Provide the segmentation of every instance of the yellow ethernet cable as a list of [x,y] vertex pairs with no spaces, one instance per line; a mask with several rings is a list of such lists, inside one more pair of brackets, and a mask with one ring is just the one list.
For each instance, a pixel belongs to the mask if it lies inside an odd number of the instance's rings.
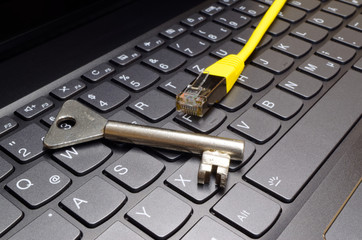
[[238,54],[231,54],[221,59],[205,69],[200,75],[179,94],[176,97],[176,107],[177,111],[201,117],[216,103],[220,101],[231,89],[244,69],[245,62],[255,49],[266,32],[269,27],[273,22],[284,5],[287,0],[275,0],[263,17],[246,44]]

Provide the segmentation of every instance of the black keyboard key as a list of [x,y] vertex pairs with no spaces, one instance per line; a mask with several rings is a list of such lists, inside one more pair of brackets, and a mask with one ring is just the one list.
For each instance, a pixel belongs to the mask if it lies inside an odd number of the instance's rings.
[[30,120],[38,116],[49,109],[54,106],[53,102],[48,99],[44,97],[41,97],[16,110],[16,113],[26,120]]
[[200,158],[191,158],[180,168],[176,171],[167,179],[167,183],[171,188],[190,199],[192,201],[196,203],[202,203],[206,201],[214,195],[218,189],[217,184],[216,186],[215,181],[212,177],[209,184],[203,186],[198,184],[198,171],[200,163]]
[[213,4],[201,10],[202,13],[209,16],[213,16],[221,12],[222,10],[223,12],[224,7],[221,6],[216,4]]
[[55,120],[58,113],[60,109],[57,109],[48,114],[44,116],[41,120],[42,123],[48,127],[50,127],[53,123]]
[[232,189],[227,192],[216,204],[211,210],[220,218],[252,237],[260,237],[274,224],[281,211],[281,207],[275,202],[246,186],[238,182]]
[[207,55],[206,55],[195,62],[191,65],[186,68],[186,70],[190,72],[196,74],[194,75],[199,75],[200,73],[204,71],[204,69],[208,67],[217,61],[218,60],[214,58]]
[[311,25],[307,23],[302,23],[302,24],[292,30],[290,34],[291,34],[304,40],[308,41],[312,43],[317,43],[321,41],[328,35],[328,31],[324,29],[322,29],[316,26]]
[[311,23],[324,28],[331,30],[335,29],[342,24],[343,20],[343,19],[337,16],[334,16],[328,13],[327,13],[320,11],[318,12],[309,18],[308,18],[307,22]]
[[193,31],[194,34],[208,40],[212,42],[218,42],[224,39],[230,35],[231,34],[231,30],[212,22],[209,22],[204,25]]
[[210,46],[210,44],[209,43],[205,41],[190,35],[187,35],[180,39],[175,42],[172,43],[169,47],[187,56],[192,57],[196,56],[207,50]]
[[297,68],[299,69],[323,80],[329,80],[333,77],[339,72],[340,68],[341,67],[337,64],[324,59],[317,56],[313,55],[304,62]]
[[108,76],[114,72],[115,72],[115,68],[108,64],[104,63],[103,63],[99,65],[86,72],[86,73],[82,75],[82,77],[92,82],[96,82],[101,80]]
[[240,45],[233,42],[225,42],[225,43],[211,52],[211,55],[216,56],[214,57],[222,58],[230,54],[238,54],[240,51],[242,47]]
[[202,118],[186,114],[179,114],[173,119],[178,122],[187,128],[188,128],[197,132],[205,133],[209,133],[213,131],[223,123],[223,122],[226,118],[226,114],[222,111],[218,109],[214,108],[213,108],[203,117]]
[[[290,25],[290,24],[284,21],[279,19],[275,19],[272,24],[268,29],[267,32],[272,35],[274,36],[278,36],[280,35],[289,29]],[[255,22],[252,26],[256,28],[258,26],[259,22]]]
[[184,72],[179,72],[177,73],[169,79],[168,79],[160,85],[159,86],[160,89],[170,94],[175,97],[178,94],[195,79],[195,76],[189,74]]
[[115,162],[106,168],[105,171],[108,176],[132,192],[138,192],[145,188],[158,178],[162,172],[164,168],[164,164],[147,153],[138,148],[133,148],[125,154]]
[[260,66],[265,68],[277,74],[280,74],[288,69],[293,65],[294,61],[293,59],[278,52],[269,49],[265,51],[260,55],[252,60],[253,63]]
[[156,90],[152,90],[141,97],[129,105],[128,108],[146,119],[151,122],[157,122],[163,119],[169,115],[174,111],[175,107],[175,100],[167,95],[161,92]]
[[233,87],[230,91],[216,106],[217,106],[227,111],[233,112],[236,111],[245,105],[251,98],[251,93],[247,90],[238,86],[233,86]]
[[178,68],[186,62],[185,58],[167,49],[161,49],[161,50],[143,60],[143,64],[144,63],[164,73],[168,73]]
[[260,99],[256,104],[259,108],[263,109],[277,117],[283,120],[285,120],[289,119],[295,115],[301,108],[303,106],[303,102],[299,99],[293,96],[278,89],[274,88],[273,89]]
[[316,0],[302,1],[304,0],[290,0],[286,3],[292,6],[296,7],[309,12],[314,10],[320,6],[320,1]]
[[360,14],[358,15],[348,23],[348,27],[352,28],[359,31],[362,31],[362,14]]
[[251,21],[250,17],[245,16],[233,11],[228,11],[214,19],[214,21],[231,28],[234,29],[240,29]]
[[135,124],[142,125],[147,125],[147,124],[136,117],[125,111],[121,110],[117,112],[107,119],[110,119],[108,120],[118,121],[122,122]]
[[221,5],[222,4],[226,6],[231,6],[239,1],[240,0],[220,0],[218,1]]
[[82,223],[89,227],[95,227],[105,221],[111,216],[115,214],[122,206],[126,200],[126,196],[120,191],[116,188],[99,177],[95,176],[75,191],[69,195],[61,201],[61,205],[75,217],[79,219]]
[[193,27],[201,23],[206,20],[206,17],[201,15],[197,13],[194,14],[182,20],[181,23],[182,23],[190,27]]
[[2,236],[11,228],[22,218],[23,214],[20,210],[4,197],[0,194],[0,211],[1,215],[0,222],[0,237]]
[[73,80],[72,80],[63,85],[56,88],[50,92],[51,95],[61,100],[65,100],[68,99],[81,91],[86,88],[86,86],[82,81],[75,79]]
[[362,56],[353,66],[354,68],[360,71],[362,71]]
[[172,26],[161,32],[160,34],[165,37],[169,39],[173,39],[186,32],[187,29],[185,27],[178,25],[180,24],[176,24]]
[[4,159],[1,156],[0,159],[0,182],[6,177],[13,171],[14,167]]
[[25,227],[10,238],[8,240],[28,240],[29,238],[39,240],[47,240],[50,238],[53,240],[76,240],[80,238],[81,234],[80,230],[78,229],[52,209],[49,209]]
[[282,200],[288,202],[293,201],[298,194],[320,166],[326,159],[360,117],[361,113],[362,97],[361,93],[362,89],[362,74],[352,70],[350,70],[307,112],[305,116],[298,121],[294,127],[289,130],[286,134],[246,175],[247,179],[272,193]]
[[154,190],[127,213],[126,217],[133,223],[140,227],[144,231],[153,237],[159,239],[166,239],[178,230],[188,219],[191,215],[193,209],[187,204],[165,190],[159,187]]
[[[236,36],[232,39],[237,42],[245,45],[251,36],[254,30],[255,29],[249,28],[247,28],[240,33],[236,35]],[[267,34],[263,36],[263,37],[259,43],[256,48],[257,50],[267,45],[272,39],[273,38],[269,35]]]
[[71,147],[66,148],[55,151],[52,155],[59,163],[67,168],[71,171],[76,175],[84,175],[90,172],[107,160],[112,153],[111,149],[99,142],[92,142],[90,143],[82,144]]
[[141,57],[141,54],[135,50],[133,49],[128,49],[126,50],[125,50],[120,53],[115,57],[111,59],[112,62],[120,66],[125,66],[138,59]]
[[327,58],[338,62],[344,64],[348,62],[355,56],[356,52],[355,50],[346,46],[337,43],[332,41],[328,41],[328,42],[318,49],[316,53]]
[[142,91],[143,90],[150,86],[159,79],[159,75],[156,73],[140,65],[134,65],[114,76],[113,78],[116,82],[121,84],[126,87],[136,92]]
[[197,222],[195,226],[193,226],[191,230],[187,232],[187,234],[180,240],[193,240],[197,239],[202,240],[215,240],[219,239],[238,240],[242,240],[244,239],[234,233],[228,229],[210,218],[206,216],[204,216],[201,220]]
[[303,11],[290,6],[285,5],[279,13],[278,16],[281,20],[282,19],[291,23],[295,23],[299,21],[305,17],[306,15],[307,14]]
[[350,17],[356,10],[356,8],[352,6],[336,1],[331,1],[333,2],[330,2],[326,5],[323,8],[324,11],[334,14],[341,17],[346,18]]
[[117,221],[113,224],[105,231],[98,237],[94,240],[106,240],[119,239],[121,235],[122,239],[137,240],[145,240],[142,238],[137,234],[122,223],[118,221]]
[[34,159],[38,157],[44,153],[43,144],[43,139],[46,135],[46,131],[39,126],[37,124],[33,123],[24,128],[12,135],[1,141],[0,145],[20,162],[25,163]]
[[261,144],[266,142],[274,136],[278,131],[281,125],[279,121],[265,113],[262,112],[254,108],[250,108],[239,117],[235,121],[231,123],[230,128],[237,133],[247,137],[253,141]]
[[129,94],[125,91],[115,85],[108,82],[104,82],[96,87],[80,96],[80,100],[81,100],[87,103],[98,110],[104,112],[110,111],[123,103],[129,98]]
[[319,81],[316,79],[297,71],[293,71],[292,73],[288,75],[285,79],[278,84],[279,87],[284,89],[296,95],[301,98],[308,99],[312,97],[319,92],[323,85],[321,81]]
[[352,47],[357,49],[361,49],[362,47],[362,32],[358,32],[354,30],[347,28],[343,28],[343,29],[333,36],[333,39],[344,44]]
[[7,133],[15,129],[18,125],[18,123],[13,119],[7,116],[5,116],[0,118],[0,137],[4,136]]
[[311,44],[296,38],[287,35],[273,45],[273,48],[289,55],[296,58],[299,58],[306,54],[312,49],[312,45]]
[[166,42],[162,39],[158,37],[154,36],[155,37],[152,37],[143,41],[138,44],[137,43],[137,47],[143,50],[144,51],[148,52],[152,51],[161,46]]
[[61,172],[46,161],[43,161],[33,167],[17,177],[11,181],[6,185],[10,190],[23,200],[23,202],[31,208],[37,208],[43,205],[49,201],[54,198],[67,188],[71,181],[68,177]]
[[234,10],[241,12],[253,17],[258,17],[262,15],[267,11],[268,7],[265,5],[252,1],[246,1],[234,7]]
[[272,82],[274,78],[273,74],[258,68],[252,65],[246,65],[243,72],[242,73],[239,77],[237,81],[238,83],[247,88],[253,91],[259,91],[263,89],[267,86]]
[[346,3],[357,7],[361,7],[362,5],[362,0],[339,0]]

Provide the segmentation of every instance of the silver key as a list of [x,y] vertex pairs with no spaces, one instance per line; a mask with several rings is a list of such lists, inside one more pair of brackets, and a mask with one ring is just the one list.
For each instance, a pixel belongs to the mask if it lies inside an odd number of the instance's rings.
[[130,124],[113,121],[109,121],[80,103],[74,100],[68,100],[64,104],[50,129],[44,139],[44,146],[51,149],[55,149],[86,142],[102,138],[123,142],[180,151],[202,155],[202,161],[200,165],[198,176],[198,182],[201,184],[208,183],[210,178],[210,173],[216,172],[216,183],[222,187],[226,186],[228,170],[231,158],[233,160],[242,161],[244,150],[244,141],[218,137],[201,134],[184,132]]

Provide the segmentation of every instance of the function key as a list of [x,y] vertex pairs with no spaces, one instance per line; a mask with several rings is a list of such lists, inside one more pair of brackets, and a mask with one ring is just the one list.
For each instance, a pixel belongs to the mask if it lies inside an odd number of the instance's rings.
[[[1,156],[0,158],[0,182],[12,172],[14,168],[13,167],[13,166],[4,159]],[[0,230],[0,234],[1,236],[1,232]],[[0,228],[1,230],[1,226]]]
[[352,28],[361,32],[362,32],[362,14],[357,15],[354,19],[351,19],[353,20],[349,22],[348,27]]
[[105,78],[106,77],[115,71],[115,69],[111,66],[109,64],[103,63],[99,65],[88,71],[84,74],[83,73],[82,77],[90,81],[95,82]]
[[306,16],[306,12],[303,11],[290,6],[286,6],[288,5],[284,6],[280,12],[279,11],[278,17],[291,23],[295,23],[299,21],[305,17]]
[[221,6],[214,4],[213,5],[209,5],[211,6],[205,8],[201,10],[201,12],[209,16],[213,16],[218,13],[222,11],[224,8]]
[[226,6],[230,6],[238,2],[240,0],[220,0],[218,1],[221,5],[222,4]]
[[341,17],[346,18],[350,17],[356,10],[356,8],[352,6],[336,1],[331,1],[333,2],[330,2],[326,5],[323,8],[324,11],[337,15]]
[[1,218],[2,218],[0,222],[0,237],[2,236],[12,227],[23,217],[23,213],[14,205],[4,197],[0,194],[0,200]]
[[352,59],[356,53],[356,50],[332,41],[328,41],[328,42],[324,44],[321,48],[318,49],[317,54],[338,62],[343,64],[346,63]]
[[60,86],[52,91],[51,90],[51,95],[61,100],[65,100],[68,99],[76,94],[86,88],[86,86],[82,81],[78,80],[74,79],[76,80],[72,80],[61,86]]
[[230,30],[219,25],[215,23],[211,22],[209,22],[192,32],[195,34],[203,38],[213,42],[218,42],[222,40],[231,34],[231,30]]
[[207,50],[210,46],[211,45],[207,42],[196,37],[189,35],[187,35],[177,41],[172,43],[169,47],[187,56],[192,57],[196,56]]
[[186,31],[186,28],[183,27],[177,24],[175,25],[171,26],[173,27],[168,28],[160,33],[160,34],[169,39],[171,39],[175,38],[180,35]]
[[246,1],[242,3],[233,8],[235,10],[253,17],[258,17],[262,15],[267,11],[268,7],[268,6],[252,1]]
[[147,39],[144,41],[137,44],[137,47],[147,52],[149,52],[163,45],[165,42],[164,40],[158,37],[152,37],[148,39]]
[[0,118],[0,137],[4,135],[12,130],[14,130],[18,125],[18,123],[14,120],[11,118],[7,116],[5,116]]
[[245,16],[233,11],[228,11],[216,18],[215,18],[214,22],[215,21],[228,27],[235,29],[239,29],[249,23],[251,19],[250,18],[250,17]]
[[115,57],[111,59],[112,62],[116,64],[121,66],[125,66],[130,63],[141,57],[141,54],[135,50],[131,49],[127,49],[119,54]]
[[338,27],[343,21],[343,19],[339,17],[323,12],[319,11],[308,19],[307,22],[320,26],[329,30],[332,30]]
[[320,3],[321,5],[320,1],[316,0],[310,0],[306,1],[300,0],[290,0],[286,3],[292,6],[296,7],[309,12],[314,10],[319,7]]
[[186,59],[183,57],[167,49],[161,49],[161,50],[148,57],[143,60],[143,64],[144,63],[164,73],[167,73],[175,70],[185,63]]
[[317,56],[313,55],[298,67],[298,69],[310,74],[323,80],[328,80],[335,76],[339,71],[341,66],[337,64],[329,61]]
[[20,108],[16,110],[15,114],[16,113],[26,120],[28,120],[32,119],[36,117],[50,108],[53,107],[53,102],[48,99],[44,97],[41,97]]
[[343,28],[343,29],[333,36],[333,39],[337,41],[352,47],[357,49],[361,49],[362,47],[362,32],[358,32],[354,30],[347,28]]
[[316,26],[311,25],[306,23],[302,23],[302,24],[295,28],[291,31],[291,34],[304,40],[308,41],[312,43],[317,43],[321,41],[328,35],[328,31],[324,29],[322,29]]
[[193,27],[197,25],[206,20],[206,17],[201,15],[197,13],[194,14],[189,17],[182,20],[181,23],[182,23],[190,27]]
[[253,63],[257,65],[265,68],[277,74],[279,74],[285,71],[289,68],[291,67],[294,62],[293,58],[291,58],[280,53],[269,49],[265,51],[260,55],[252,60]]

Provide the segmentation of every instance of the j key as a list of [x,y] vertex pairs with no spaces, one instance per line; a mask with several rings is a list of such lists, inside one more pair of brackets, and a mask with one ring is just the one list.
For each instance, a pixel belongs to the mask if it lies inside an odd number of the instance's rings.
[[242,231],[246,231],[246,233],[252,237],[260,237],[272,226],[278,217],[281,211],[281,207],[273,201],[240,183],[237,183],[222,199],[218,201],[216,205],[211,209],[218,217],[231,224]]
[[169,115],[174,111],[175,106],[174,99],[165,94],[161,92],[156,90],[152,90],[141,97],[137,100],[130,104],[128,107],[130,110],[135,112],[151,122],[157,122],[163,119]]
[[192,212],[192,208],[187,204],[165,190],[161,188],[156,188],[147,196],[128,212],[126,216],[130,221],[138,226],[147,233],[153,237],[159,239],[166,239],[178,230],[186,221],[190,216]]
[[328,41],[328,42],[318,49],[317,54],[323,56],[324,56],[329,59],[336,61],[343,64],[346,63],[352,59],[356,53],[357,52],[353,49],[337,43],[336,42]]
[[272,117],[265,113],[253,108],[250,108],[245,112],[229,126],[232,130],[239,134],[243,135],[256,142],[261,144],[266,142],[274,136],[278,131],[280,127],[280,122],[276,119]]
[[233,87],[227,95],[218,103],[217,102],[217,106],[227,111],[233,112],[239,109],[247,103],[251,98],[251,93],[247,90],[238,86],[233,86]]
[[0,137],[13,130],[18,126],[18,123],[14,120],[11,118],[7,116],[5,116],[0,118]]
[[218,1],[221,5],[222,4],[226,6],[230,6],[234,4],[240,0],[220,0]]
[[210,46],[210,44],[209,43],[205,41],[190,35],[187,35],[173,43],[169,46],[171,48],[187,56],[192,57],[196,56],[207,50]]
[[342,3],[337,1],[334,1],[330,2],[326,5],[323,8],[324,11],[337,15],[341,17],[346,18],[350,17],[356,10],[356,8],[347,4]]
[[61,205],[68,211],[77,218],[79,218],[82,223],[89,227],[95,227],[105,221],[111,216],[116,213],[118,209],[122,207],[127,197],[120,191],[116,188],[99,177],[95,176],[75,191],[69,195],[61,201]]
[[215,18],[214,22],[215,21],[233,29],[239,29],[249,23],[251,19],[250,18],[250,17],[245,16],[233,11],[228,11],[216,18]]
[[220,224],[206,216],[204,216],[201,220],[197,222],[197,224],[180,240],[192,240],[196,239],[203,240],[223,239],[234,240],[243,240],[243,238],[242,238]]
[[247,88],[253,91],[259,91],[263,89],[267,86],[272,82],[274,78],[273,74],[270,73],[266,71],[256,67],[252,65],[246,65],[243,72],[242,73],[239,77],[237,81],[238,83]]
[[153,71],[150,70],[140,65],[133,65],[120,73],[113,77],[113,80],[132,90],[136,92],[142,91],[143,90],[151,85],[159,79],[159,75]]
[[12,227],[22,218],[23,214],[20,210],[4,197],[0,194],[0,212],[2,217],[0,219],[0,237]]
[[118,121],[122,122],[135,124],[142,125],[147,125],[146,123],[140,120],[136,117],[125,111],[121,110],[120,110],[110,117],[109,116],[109,120]]
[[165,42],[164,40],[158,37],[152,37],[148,39],[138,44],[137,43],[137,47],[147,52],[153,51],[155,49],[163,45]]
[[159,86],[160,89],[170,94],[175,97],[178,94],[189,84],[196,78],[194,76],[184,72],[178,72],[178,73],[169,79],[168,79],[160,85]]
[[231,30],[230,30],[215,23],[211,22],[209,22],[204,25],[193,31],[194,34],[199,36],[212,42],[218,42],[224,39],[231,34]]
[[214,58],[207,55],[198,60],[191,65],[186,68],[186,70],[190,72],[196,74],[194,75],[199,75],[200,73],[204,71],[205,67],[206,68],[217,61],[218,60]]
[[[14,167],[4,159],[1,156],[0,159],[0,182],[6,177],[13,171]],[[1,230],[0,232],[1,234]]]
[[280,87],[296,95],[305,99],[308,99],[312,97],[317,93],[319,92],[323,85],[322,82],[316,79],[297,71],[293,71],[290,75],[277,85]]
[[48,99],[44,97],[41,97],[20,108],[16,110],[16,113],[26,120],[29,120],[34,118],[41,114],[50,108],[54,106],[53,102]]
[[341,1],[346,3],[357,7],[361,7],[362,5],[362,1],[360,0],[341,0]]
[[84,74],[83,73],[82,77],[92,82],[95,82],[103,79],[108,76],[116,70],[111,66],[109,64],[103,63],[99,65],[88,71]]
[[286,3],[292,6],[296,7],[309,12],[314,10],[319,7],[320,3],[321,5],[320,1],[314,0],[305,1],[299,0],[290,0]]
[[328,31],[324,29],[322,29],[316,26],[311,25],[306,23],[303,23],[291,31],[291,34],[304,40],[306,40],[312,43],[317,43],[321,41],[328,35]]
[[197,25],[206,20],[206,17],[201,15],[197,13],[196,13],[192,15],[187,18],[184,19],[180,22],[190,27],[193,27]]
[[20,162],[25,163],[34,159],[38,157],[44,153],[43,144],[43,138],[45,137],[46,131],[39,126],[37,124],[33,123],[24,128],[12,135],[1,141],[0,145],[12,155]]
[[362,74],[356,71],[350,70],[303,116],[284,136],[246,175],[247,179],[261,187],[271,192],[284,201],[289,202],[293,201],[297,195],[302,189],[320,166],[323,163],[345,135],[361,116],[362,97],[361,93],[362,89]]
[[84,175],[90,172],[107,160],[112,153],[111,149],[99,142],[92,142],[90,143],[77,145],[72,147],[65,148],[57,151],[53,153],[53,157],[61,164],[77,175]]
[[336,35],[333,36],[333,39],[337,41],[352,47],[357,49],[361,49],[362,47],[362,32],[358,32],[354,30],[347,28],[343,28],[343,29],[339,31]]
[[48,114],[44,116],[41,120],[41,122],[47,126],[48,127],[50,127],[53,123],[54,122],[57,115],[60,109],[57,109]]
[[260,99],[256,104],[258,107],[263,109],[279,118],[283,120],[286,120],[292,117],[300,110],[303,105],[303,102],[299,99],[282,91],[275,88],[274,88]]
[[22,199],[25,204],[32,208],[37,208],[43,205],[48,202],[56,196],[60,194],[70,183],[70,179],[65,175],[46,161],[43,161],[33,167],[11,181],[6,185],[10,190]]
[[311,50],[312,46],[311,44],[296,38],[287,35],[287,36],[284,37],[278,42],[273,45],[273,48],[289,55],[293,57],[297,58],[301,57],[307,53]]
[[86,86],[82,81],[75,79],[74,79],[59,87],[50,92],[51,95],[61,100],[65,100],[68,99],[81,91],[86,88]]
[[179,114],[173,119],[176,121],[180,123],[186,127],[198,132],[205,133],[209,133],[213,131],[222,124],[226,117],[225,113],[222,111],[215,108],[211,110],[202,118],[197,117],[186,114]]
[[[276,36],[280,35],[285,32],[285,31],[289,29],[290,25],[290,24],[282,20],[278,19],[275,19],[272,24],[268,29],[268,33],[274,36]],[[258,26],[259,22],[255,22],[252,26],[256,28]]]
[[205,14],[209,16],[213,16],[220,12],[224,9],[224,7],[214,4],[213,5],[209,5],[211,6],[205,8],[200,11],[204,14]]
[[112,62],[116,64],[121,66],[125,66],[141,57],[141,54],[135,50],[131,49],[126,49],[128,50],[125,50],[120,53],[115,57],[111,59]]
[[320,26],[329,30],[332,30],[338,27],[343,21],[343,19],[339,17],[331,15],[331,14],[319,11],[320,12],[318,12],[309,18],[308,18],[307,22]]
[[187,29],[184,27],[177,24],[176,24],[169,28],[168,28],[160,33],[163,36],[169,39],[173,39],[177,37],[183,33],[186,32]]
[[260,55],[252,60],[253,63],[260,66],[272,71],[273,72],[277,74],[279,74],[285,71],[291,67],[294,61],[293,59],[280,53],[276,52],[272,50],[269,49],[265,51]]
[[362,71],[362,56],[353,66],[355,69]]
[[356,16],[353,20],[348,23],[348,27],[352,28],[359,31],[362,31],[362,14],[360,14]]
[[328,80],[335,76],[339,71],[341,67],[337,64],[324,59],[313,55],[297,68],[301,70],[319,78],[323,80]]
[[[254,30],[255,29],[249,28],[246,29],[241,32],[241,33],[236,35],[233,39],[235,41],[245,45],[251,36]],[[259,49],[263,47],[269,43],[272,39],[272,38],[270,35],[266,34],[261,40],[257,46],[256,49]]]
[[186,62],[185,58],[167,49],[161,49],[161,50],[143,60],[143,64],[144,63],[164,73],[168,73],[178,68]]
[[87,92],[80,96],[80,99],[85,102],[89,104],[100,111],[105,112],[109,111],[120,105],[124,102],[129,98],[129,94],[120,88],[111,83],[107,82],[104,82],[93,89]]
[[118,221],[113,224],[105,231],[98,237],[94,240],[107,240],[116,239],[122,236],[123,239],[142,240],[145,240],[122,223]]
[[51,236],[51,240],[75,240],[80,238],[81,234],[80,230],[78,229],[52,209],[45,212],[24,228],[8,239],[11,240],[27,240],[31,237],[32,239],[43,240],[47,240]]
[[290,6],[285,5],[279,13],[278,16],[279,18],[287,21],[291,23],[295,23],[299,21],[305,17],[306,15],[307,14],[303,11]]
[[107,175],[120,184],[132,192],[138,192],[145,188],[153,182],[162,172],[164,168],[164,164],[147,153],[146,153],[138,148],[133,148],[125,154],[119,159],[105,169]]
[[235,10],[253,17],[258,17],[265,13],[266,12],[268,8],[266,5],[260,4],[256,2],[252,1],[246,1],[242,3],[233,8]]
[[214,57],[222,58],[230,54],[236,54],[240,52],[241,48],[241,46],[240,45],[233,42],[227,42],[225,43],[211,52],[211,55],[216,56]]
[[[198,203],[203,203],[214,195],[218,189],[217,185],[213,182],[210,182],[210,184],[203,186],[198,185],[198,171],[200,160],[196,158],[191,158],[180,168],[170,176],[167,180],[167,184],[173,189],[183,195],[184,195],[192,201]],[[212,178],[211,181],[215,181]]]

